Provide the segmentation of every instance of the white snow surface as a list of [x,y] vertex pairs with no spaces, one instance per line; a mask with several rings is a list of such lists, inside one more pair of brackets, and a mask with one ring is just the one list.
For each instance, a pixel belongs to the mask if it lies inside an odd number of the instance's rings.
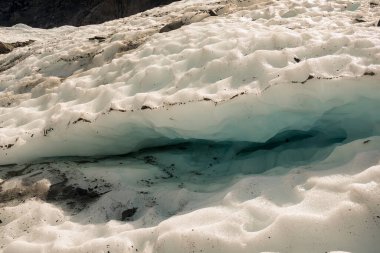
[[[155,17],[167,11],[183,17],[198,17],[194,9],[205,9],[217,6],[188,1],[175,4],[167,8],[99,25],[80,28],[65,27],[49,30],[32,29],[23,27],[2,28],[0,41],[36,39],[36,43],[30,47],[22,48],[2,57],[3,66],[15,65],[1,73],[0,145],[4,147],[0,154],[1,163],[17,163],[47,156],[121,154],[147,146],[158,145],[179,139],[194,139],[248,141],[262,142],[287,129],[307,129],[327,111],[363,97],[378,98],[379,92],[371,92],[379,86],[380,37],[376,23],[378,8],[369,8],[367,3],[356,3],[328,1],[266,2],[262,8],[245,1],[224,7],[220,12],[232,12],[218,17],[211,17],[171,32],[151,35],[156,27],[170,18]],[[144,36],[150,37],[135,50],[125,52],[130,44],[145,40]],[[87,39],[96,36],[104,36],[108,39],[101,44]],[[353,24],[359,15],[370,22]],[[308,81],[309,75],[315,78]]]
[[[380,114],[378,110],[380,103],[380,1],[349,1],[343,0],[215,1],[184,0],[129,17],[100,24],[76,28],[67,26],[46,30],[32,28],[21,24],[11,27],[0,27],[0,42],[36,41],[0,56],[0,206],[0,252],[131,252],[164,253],[199,252],[231,253],[240,252],[349,252],[378,253],[380,248]],[[160,34],[162,26],[181,21],[183,27]],[[97,192],[99,196],[86,198],[75,195],[74,187],[80,194]],[[66,191],[74,195],[67,198]]]

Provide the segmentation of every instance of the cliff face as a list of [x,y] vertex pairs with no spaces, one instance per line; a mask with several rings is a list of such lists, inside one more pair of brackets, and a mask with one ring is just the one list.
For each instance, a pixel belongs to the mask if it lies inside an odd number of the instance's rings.
[[162,5],[168,4],[178,0],[83,0],[79,1],[75,0],[4,0],[0,2],[0,26],[11,26],[18,23],[23,23],[33,27],[48,28],[65,25],[81,26],[84,25],[101,23],[110,20],[125,17],[131,15]]

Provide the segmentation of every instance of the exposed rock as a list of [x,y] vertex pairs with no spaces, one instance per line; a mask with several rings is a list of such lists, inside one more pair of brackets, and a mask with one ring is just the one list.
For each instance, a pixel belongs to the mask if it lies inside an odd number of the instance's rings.
[[171,22],[163,26],[159,31],[161,33],[169,32],[180,28],[183,26],[202,21],[204,19],[211,16],[217,16],[216,12],[214,10],[210,9],[198,12],[192,13],[187,13],[189,14],[184,16],[179,20],[174,20]]
[[0,26],[10,26],[19,23],[23,23],[33,27],[50,28],[65,25],[79,26],[84,25],[101,23],[107,21],[132,15],[158,6],[168,4],[178,0],[84,0],[80,1],[70,0],[4,0],[0,2]]
[[101,36],[95,36],[88,39],[91,41],[97,41],[101,42],[105,41],[106,38]]
[[34,42],[36,41],[34,40],[29,40],[27,41],[22,42],[18,42],[10,43],[10,45],[11,45],[15,48],[28,46],[29,45],[33,43]]
[[166,25],[165,26],[161,28],[159,32],[162,33],[168,32],[174,30],[181,28],[185,23],[183,21],[179,20],[180,21],[175,21]]
[[135,207],[128,209],[123,211],[122,214],[122,216],[121,220],[126,221],[124,220],[128,220],[137,212],[137,208]]
[[211,8],[208,12],[209,15],[212,16],[218,16],[218,14],[213,10]]
[[15,48],[22,47],[26,46],[34,42],[34,40],[31,40],[23,42],[5,43],[0,41],[0,54],[6,54],[10,52]]
[[362,23],[367,21],[361,18],[356,18],[355,21],[357,23]]
[[370,8],[374,8],[378,6],[379,4],[375,2],[370,1],[372,2],[368,3],[370,4]]
[[10,52],[14,49],[12,45],[7,43],[0,42],[0,54],[6,54]]

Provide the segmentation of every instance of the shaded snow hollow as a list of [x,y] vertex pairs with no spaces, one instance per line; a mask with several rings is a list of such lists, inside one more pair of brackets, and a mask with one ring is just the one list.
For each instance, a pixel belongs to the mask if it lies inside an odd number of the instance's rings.
[[380,247],[380,138],[380,114],[377,109],[380,104],[380,36],[379,28],[380,5],[378,1],[214,1],[187,0],[107,23],[77,28],[67,26],[49,30],[35,29],[22,25],[0,29],[0,41],[7,43],[35,41],[0,56],[0,206],[0,251],[5,252],[211,252],[359,252],[376,253]]

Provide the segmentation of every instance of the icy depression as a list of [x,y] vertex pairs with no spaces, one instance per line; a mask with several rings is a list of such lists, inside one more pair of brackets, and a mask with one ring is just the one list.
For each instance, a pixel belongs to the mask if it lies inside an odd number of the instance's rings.
[[154,253],[209,252],[220,253],[253,252],[347,252],[378,253],[380,249],[380,1],[301,1],[212,1],[184,0],[126,18],[91,26],[36,29],[21,24],[11,27],[0,27],[0,41],[19,46],[0,57],[0,253],[20,252],[139,252]]

